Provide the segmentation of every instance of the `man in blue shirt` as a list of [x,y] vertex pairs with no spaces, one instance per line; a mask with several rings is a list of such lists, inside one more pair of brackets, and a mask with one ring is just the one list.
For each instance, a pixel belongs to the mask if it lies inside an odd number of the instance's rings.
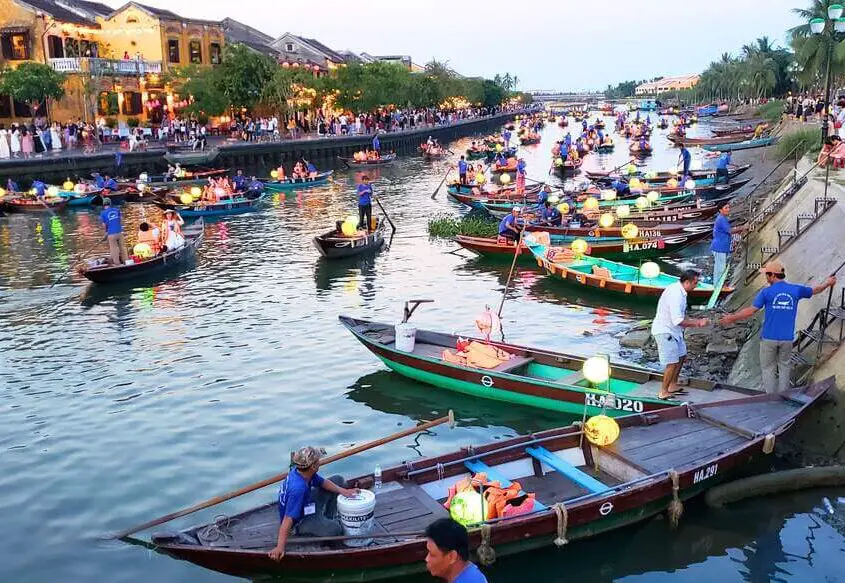
[[714,257],[713,284],[717,286],[727,267],[732,245],[732,235],[736,233],[742,233],[745,229],[742,227],[732,227],[728,218],[730,211],[730,207],[727,202],[720,209],[713,226],[713,240],[710,248]]
[[233,185],[235,192],[243,192],[245,188],[246,180],[245,176],[243,175],[243,171],[239,169],[236,174],[233,178]]
[[106,175],[104,181],[103,188],[111,192],[115,192],[120,188],[116,180],[110,176]]
[[767,393],[784,392],[790,389],[791,358],[799,300],[814,296],[835,285],[837,280],[835,276],[829,276],[824,283],[812,288],[807,286],[785,282],[785,267],[780,261],[774,260],[765,265],[761,270],[765,275],[768,285],[759,292],[751,305],[736,312],[725,316],[718,322],[723,326],[752,317],[760,308],[764,309],[764,322],[761,329],[760,356],[761,375],[764,387]]
[[459,182],[463,185],[467,184],[467,163],[465,160],[465,156],[462,155],[457,165],[459,176]]
[[277,561],[283,559],[287,538],[291,532],[301,536],[342,536],[342,528],[336,517],[337,494],[352,498],[358,494],[358,489],[345,489],[345,480],[340,476],[335,476],[325,479],[317,473],[320,465],[320,451],[313,447],[304,447],[293,454],[291,470],[285,480],[280,484],[278,496],[278,505],[281,524],[279,529],[276,547],[270,551],[269,557]]
[[487,579],[477,566],[469,560],[469,538],[465,527],[450,518],[442,518],[431,523],[426,529],[426,568],[431,575],[448,583],[487,583]]
[[504,146],[506,150],[510,147],[509,144],[512,135],[510,131],[506,129],[503,133]]
[[[572,137],[570,132],[567,132],[564,139],[564,143],[566,147],[567,153],[572,144]],[[562,154],[564,154],[563,151]]]
[[731,152],[723,152],[720,156],[717,162],[715,184],[722,182],[729,183],[729,171],[728,169],[731,162]]
[[128,257],[122,228],[120,211],[115,207],[111,206],[111,199],[107,197],[103,197],[103,210],[100,217],[105,229],[105,233],[109,246],[110,263],[113,265],[123,265]]
[[103,176],[98,173],[94,173],[94,181],[95,187],[99,189],[103,189],[105,185],[105,181],[103,177]]
[[359,220],[358,229],[364,228],[369,232],[371,231],[372,213],[372,205],[371,198],[373,195],[373,190],[369,182],[369,177],[363,174],[361,181],[357,188],[359,216]]
[[520,239],[522,231],[517,221],[519,215],[521,211],[520,207],[514,206],[511,213],[507,215],[501,220],[498,231],[498,235],[512,241],[517,241]]
[[32,187],[34,189],[36,197],[40,199],[44,199],[46,192],[46,185],[43,181],[37,180],[33,182]]
[[681,182],[682,184],[686,182],[689,177],[690,166],[691,162],[691,156],[690,152],[686,148],[682,142],[678,165],[682,164],[683,168],[682,174],[683,178]]
[[552,205],[550,201],[546,200],[543,204],[543,206],[540,212],[540,217],[539,224],[546,226],[560,226],[562,221],[561,213]]
[[375,135],[372,141],[372,146],[373,150],[379,153],[380,153],[380,141],[378,135]]

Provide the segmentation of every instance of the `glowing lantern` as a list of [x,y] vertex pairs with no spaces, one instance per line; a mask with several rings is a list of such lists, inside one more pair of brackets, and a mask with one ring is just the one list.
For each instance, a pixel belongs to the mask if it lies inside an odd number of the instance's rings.
[[628,223],[622,227],[621,232],[623,238],[628,239],[635,239],[638,235],[638,226],[632,223]]
[[63,190],[68,191],[73,191],[74,187],[74,183],[69,180],[64,182],[62,186]]
[[59,195],[59,188],[56,186],[50,186],[47,190],[47,194],[52,198],[57,198]]
[[193,197],[197,197],[201,196],[202,192],[201,188],[197,186],[195,186],[190,189],[190,193]]
[[636,199],[635,204],[636,207],[641,210],[647,207],[649,203],[648,199],[645,197],[641,196]]
[[654,171],[650,171],[645,174],[645,178],[648,180],[651,180],[657,177],[657,173]]
[[652,191],[648,192],[646,196],[648,202],[653,203],[657,202],[660,198],[660,194],[656,191],[652,190]]
[[626,168],[627,171],[629,175],[636,174],[637,172],[637,167],[633,164],[629,164]]
[[595,356],[585,360],[582,367],[582,372],[585,378],[591,383],[595,385],[607,382],[610,377],[610,369],[609,360],[605,357],[599,356]]
[[658,264],[654,262],[647,262],[642,264],[640,268],[640,273],[643,278],[648,279],[654,279],[660,275],[660,268]]
[[602,200],[607,201],[612,201],[617,198],[617,194],[615,190],[611,189],[601,190],[601,196]]
[[153,256],[153,252],[149,244],[145,243],[137,243],[133,248],[133,255],[143,258],[149,258]]
[[511,179],[509,174],[505,173],[504,173],[500,176],[500,180],[501,184],[506,185],[510,183]]
[[584,255],[588,249],[588,245],[586,241],[582,239],[575,239],[570,245],[571,250],[578,255]]
[[685,187],[687,190],[691,190],[695,189],[696,185],[695,181],[691,179],[690,179],[685,182]]
[[560,167],[563,166],[564,161],[563,160],[561,157],[557,157],[554,162],[556,167]]
[[570,210],[569,204],[564,202],[565,203],[562,203],[557,206],[557,210],[563,215],[569,214]]
[[614,222],[614,218],[613,214],[609,213],[605,213],[600,216],[599,221],[599,225],[603,228],[608,228],[612,226]]
[[486,504],[480,493],[474,490],[464,490],[455,495],[450,504],[450,514],[451,518],[460,524],[464,525],[477,524],[483,522],[486,516]]
[[618,438],[620,434],[620,429],[618,423],[612,418],[605,415],[598,415],[590,418],[586,423],[584,427],[584,433],[589,442],[598,446],[608,446],[614,443]]
[[194,200],[190,193],[184,193],[180,195],[180,200],[183,204],[188,205],[192,204]]
[[674,189],[678,187],[678,180],[674,178],[672,178],[667,181],[667,187],[671,189]]
[[626,205],[621,205],[615,208],[615,212],[616,210],[616,215],[620,218],[627,218],[630,214],[630,206]]
[[7,192],[4,188],[0,187],[0,197],[4,196],[8,193]]
[[594,197],[589,197],[584,200],[583,206],[585,210],[595,210],[599,208],[599,201]]
[[559,196],[555,195],[550,195],[547,200],[551,203],[549,204],[556,204],[560,201]]
[[640,180],[637,178],[632,178],[629,183],[629,187],[633,190],[637,190],[642,188],[642,184]]
[[[271,171],[270,174],[273,179],[277,179],[278,177],[278,170],[275,169]],[[358,156],[358,152],[354,155],[357,157]]]
[[496,152],[502,152],[504,148],[503,148],[502,144],[496,144]]
[[353,223],[348,222],[344,222],[341,226],[342,233],[346,236],[354,236],[357,232],[357,226]]

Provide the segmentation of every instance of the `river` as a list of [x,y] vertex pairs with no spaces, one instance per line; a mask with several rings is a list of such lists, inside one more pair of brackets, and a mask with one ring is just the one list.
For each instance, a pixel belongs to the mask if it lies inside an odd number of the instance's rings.
[[[103,535],[285,470],[290,450],[310,443],[334,452],[455,409],[459,427],[391,444],[337,463],[332,470],[348,473],[370,470],[377,462],[395,462],[569,423],[569,417],[465,398],[408,381],[389,372],[337,323],[339,313],[397,322],[406,298],[433,298],[413,316],[419,327],[472,335],[475,317],[488,304],[498,306],[509,267],[449,253],[456,245],[427,238],[426,221],[437,212],[464,212],[443,193],[430,199],[448,164],[407,157],[373,175],[375,189],[399,229],[387,249],[368,259],[329,263],[319,259],[310,239],[354,211],[355,172],[339,170],[334,185],[274,198],[259,212],[209,223],[194,267],[157,284],[98,289],[73,272],[50,287],[102,234],[96,213],[72,210],[59,217],[14,215],[0,218],[0,402],[4,429],[0,434],[0,511],[6,533],[0,554],[0,581],[210,582],[235,580],[138,548],[103,539]],[[721,514],[690,504],[679,531],[672,534],[660,520],[557,551],[549,550],[499,562],[491,571],[493,581],[514,581],[531,569],[534,581],[591,580],[665,581],[706,580],[834,580],[841,575],[842,513],[832,492],[837,514],[829,517],[821,505],[821,492],[738,504]],[[502,316],[508,341],[585,354],[619,354],[617,335],[633,322],[650,315],[648,308],[626,305],[546,280],[538,271],[519,267]],[[272,487],[169,525],[183,526],[241,510],[273,497]],[[564,132],[551,124],[541,145],[525,150],[530,176],[541,179],[549,168],[551,142]],[[124,224],[131,232],[142,216],[158,219],[156,207],[124,206]],[[654,166],[662,170],[676,160],[677,154],[658,134]],[[706,244],[687,252],[687,258],[706,254]],[[468,146],[467,139],[449,145],[457,154]],[[601,306],[611,313],[601,320],[593,311]],[[607,163],[625,160],[623,147]]]

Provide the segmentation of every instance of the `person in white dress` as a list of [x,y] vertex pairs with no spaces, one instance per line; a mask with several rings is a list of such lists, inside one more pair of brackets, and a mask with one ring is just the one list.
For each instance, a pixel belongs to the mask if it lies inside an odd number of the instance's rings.
[[51,149],[54,151],[59,151],[62,149],[61,134],[57,121],[51,125],[50,131],[51,137]]
[[180,248],[186,243],[180,227],[185,224],[181,216],[172,209],[165,210],[165,217],[161,227],[161,236],[163,240],[163,244],[168,252]]
[[17,125],[15,123],[10,131],[10,145],[11,157],[14,158],[18,157],[21,153],[22,149],[21,144],[20,131]]
[[8,137],[8,133],[3,124],[0,124],[0,159],[9,159],[11,154],[9,144]]

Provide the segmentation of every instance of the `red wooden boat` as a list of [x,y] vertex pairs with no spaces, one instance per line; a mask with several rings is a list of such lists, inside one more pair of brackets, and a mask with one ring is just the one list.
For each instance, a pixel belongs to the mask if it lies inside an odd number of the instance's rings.
[[18,196],[5,199],[3,203],[6,210],[11,213],[36,213],[51,212],[55,213],[65,211],[71,199],[57,199],[39,200],[33,197]]
[[[611,445],[592,445],[580,428],[569,426],[472,447],[385,468],[382,474],[383,485],[376,492],[372,543],[366,546],[344,547],[353,537],[289,538],[285,556],[277,563],[267,555],[276,542],[279,524],[277,503],[273,502],[174,533],[152,535],[153,549],[215,571],[246,579],[263,576],[320,578],[335,581],[374,581],[424,571],[426,550],[425,526],[449,513],[441,506],[450,485],[481,471],[506,486],[513,480],[536,499],[531,510],[523,514],[468,526],[472,550],[478,552],[481,545],[501,556],[556,545],[577,554],[579,547],[563,545],[642,521],[666,511],[673,523],[681,519],[682,503],[727,479],[733,472],[771,453],[780,438],[805,411],[836,385],[834,376],[821,382],[779,394],[761,394],[733,400],[681,406],[618,418],[619,436]],[[348,481],[351,486],[374,490],[374,476],[365,473]],[[344,324],[358,329],[359,321],[344,319]]]
[[734,134],[726,136],[707,138],[702,138],[682,137],[675,134],[670,134],[666,137],[677,145],[683,144],[688,146],[701,145],[721,145],[751,139],[755,135],[751,131],[750,133]]
[[352,157],[337,157],[348,167],[374,167],[391,164],[396,160],[398,154],[392,153],[382,154],[379,158],[371,159],[357,160]]

